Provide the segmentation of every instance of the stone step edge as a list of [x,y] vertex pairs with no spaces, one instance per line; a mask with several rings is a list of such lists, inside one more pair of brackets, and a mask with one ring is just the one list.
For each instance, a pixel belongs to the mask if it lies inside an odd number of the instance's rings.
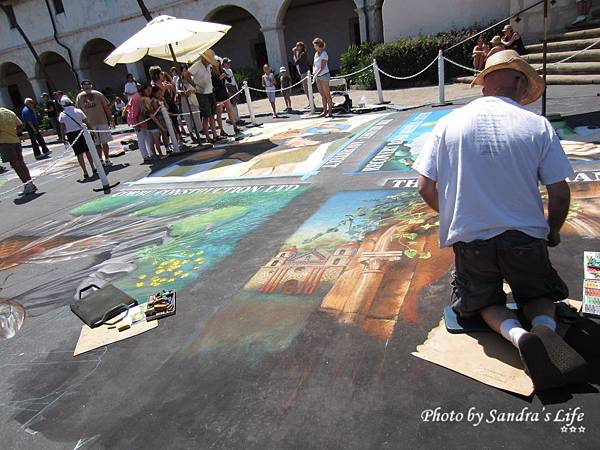
[[[600,84],[600,75],[547,75],[546,81],[548,85],[581,85]],[[452,81],[466,84],[470,84],[473,80],[473,76],[467,76],[463,77],[456,77]]]

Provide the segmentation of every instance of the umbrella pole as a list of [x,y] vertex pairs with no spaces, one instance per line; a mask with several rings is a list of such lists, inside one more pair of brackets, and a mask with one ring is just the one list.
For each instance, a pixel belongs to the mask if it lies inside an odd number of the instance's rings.
[[[190,116],[190,121],[186,121],[189,130],[190,124],[194,130],[195,134],[199,146],[200,144],[200,139],[199,130],[197,129],[190,103],[189,102],[187,96],[184,95],[183,98],[187,105]],[[179,68],[180,76],[182,78],[182,72],[178,62],[173,48],[171,44],[168,45],[174,64]]]

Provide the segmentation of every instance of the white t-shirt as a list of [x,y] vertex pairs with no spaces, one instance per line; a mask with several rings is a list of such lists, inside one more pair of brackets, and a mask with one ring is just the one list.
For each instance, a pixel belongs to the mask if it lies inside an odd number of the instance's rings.
[[213,90],[211,74],[211,65],[205,66],[200,59],[193,64],[188,68],[196,85],[196,92],[199,94],[212,94]]
[[138,87],[136,83],[132,81],[130,82],[126,82],[124,86],[124,93],[128,96],[126,97],[130,98],[138,91]]
[[86,117],[85,113],[80,109],[76,108],[73,106],[65,106],[60,114],[58,119],[60,123],[65,123],[65,132],[68,133],[81,130],[83,121]]
[[547,119],[527,110],[509,98],[488,96],[476,100],[444,117],[439,121],[413,166],[417,172],[437,182],[440,208],[440,246],[445,247],[457,242],[489,239],[508,230],[517,230],[536,238],[545,239],[549,231],[539,190],[538,181],[545,185],[553,184],[573,176],[573,170],[556,133]]
[[[323,50],[320,55],[316,52],[314,56],[313,72],[314,74],[318,74],[320,76],[329,73],[328,60],[328,56],[327,51]],[[323,60],[326,61],[325,68],[324,66],[323,71],[320,71],[321,67],[321,63]]]

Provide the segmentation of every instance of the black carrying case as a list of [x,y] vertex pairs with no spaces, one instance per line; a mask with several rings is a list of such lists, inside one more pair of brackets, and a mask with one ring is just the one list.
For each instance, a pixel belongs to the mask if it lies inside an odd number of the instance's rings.
[[[91,285],[79,291],[79,299],[71,305],[71,311],[81,319],[86,324],[91,328],[95,328],[104,324],[130,308],[137,305],[137,301],[113,285],[109,284],[101,288],[95,285]],[[93,288],[98,289],[83,298],[81,294]]]

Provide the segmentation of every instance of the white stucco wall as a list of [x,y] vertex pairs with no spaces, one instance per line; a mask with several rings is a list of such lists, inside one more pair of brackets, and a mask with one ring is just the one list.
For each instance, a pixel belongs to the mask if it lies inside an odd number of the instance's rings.
[[[548,33],[564,32],[566,26],[574,20],[577,15],[576,0],[557,0],[555,4],[549,6],[548,25]],[[520,16],[522,20],[518,23],[512,22],[513,26],[522,34],[525,41],[531,42],[540,39],[543,35],[543,6],[541,5],[528,11]],[[536,2],[529,0],[511,0],[511,13],[515,13]],[[599,0],[596,0],[592,3],[598,3]]]
[[510,15],[510,0],[384,0],[383,7],[384,41],[388,42],[404,37],[442,32],[468,27],[476,23],[486,24],[495,19],[499,20]]

